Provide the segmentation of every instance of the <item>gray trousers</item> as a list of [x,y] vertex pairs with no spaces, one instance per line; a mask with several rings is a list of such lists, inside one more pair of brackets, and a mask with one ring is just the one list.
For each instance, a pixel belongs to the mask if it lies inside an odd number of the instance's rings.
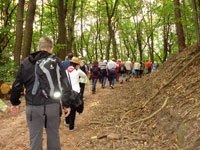
[[[26,105],[26,117],[30,134],[30,150],[42,150],[43,131],[44,125],[44,107],[43,105],[37,106]],[[46,105],[47,123],[46,133],[47,135],[47,150],[60,150],[60,146],[59,129],[60,120],[59,111],[59,104],[48,104]],[[31,110],[32,112],[32,121],[30,120],[31,114]]]

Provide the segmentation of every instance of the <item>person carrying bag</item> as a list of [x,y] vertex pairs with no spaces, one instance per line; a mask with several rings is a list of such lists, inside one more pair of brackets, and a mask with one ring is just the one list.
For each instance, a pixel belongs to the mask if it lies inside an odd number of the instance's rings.
[[84,105],[82,97],[80,93],[80,89],[79,80],[80,76],[82,78],[86,78],[86,74],[80,69],[80,61],[77,57],[73,57],[71,61],[70,59],[70,65],[66,71],[66,73],[68,77],[69,82],[69,86],[71,86],[71,94],[69,98],[71,102],[71,112],[69,116],[65,118],[65,122],[64,123],[67,127],[69,124],[69,130],[71,131],[75,130],[75,127],[74,122],[75,124],[76,111],[82,114]]

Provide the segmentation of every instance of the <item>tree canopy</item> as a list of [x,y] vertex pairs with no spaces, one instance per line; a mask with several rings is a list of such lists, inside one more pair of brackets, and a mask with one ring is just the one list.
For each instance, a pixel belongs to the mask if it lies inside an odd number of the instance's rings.
[[63,60],[68,53],[71,52],[78,56],[83,57],[90,63],[103,57],[108,60],[112,58],[124,60],[130,58],[134,61],[144,61],[148,60],[152,62],[156,61],[160,63],[164,63],[169,55],[179,50],[180,51],[187,46],[195,43],[199,33],[198,30],[198,20],[200,17],[199,11],[200,5],[200,1],[170,0],[167,1],[163,0],[43,0],[39,1],[35,0],[5,0],[0,2],[0,81],[8,81],[12,80],[15,72],[21,61],[31,53],[37,51],[37,46],[39,38],[43,36],[50,36],[54,42],[54,52]]

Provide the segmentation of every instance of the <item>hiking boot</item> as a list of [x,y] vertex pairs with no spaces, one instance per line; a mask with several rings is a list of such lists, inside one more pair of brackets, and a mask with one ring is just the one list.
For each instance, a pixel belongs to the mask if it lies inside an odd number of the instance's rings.
[[111,86],[112,89],[115,89],[113,88],[115,87]]
[[95,94],[95,91],[92,91],[92,94]]

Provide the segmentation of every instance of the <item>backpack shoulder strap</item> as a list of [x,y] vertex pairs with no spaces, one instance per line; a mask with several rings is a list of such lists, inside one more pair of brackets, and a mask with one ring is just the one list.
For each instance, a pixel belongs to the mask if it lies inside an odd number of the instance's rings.
[[39,85],[39,81],[37,72],[38,70],[38,64],[36,61],[35,68],[35,79],[32,91],[32,95],[36,95]]

